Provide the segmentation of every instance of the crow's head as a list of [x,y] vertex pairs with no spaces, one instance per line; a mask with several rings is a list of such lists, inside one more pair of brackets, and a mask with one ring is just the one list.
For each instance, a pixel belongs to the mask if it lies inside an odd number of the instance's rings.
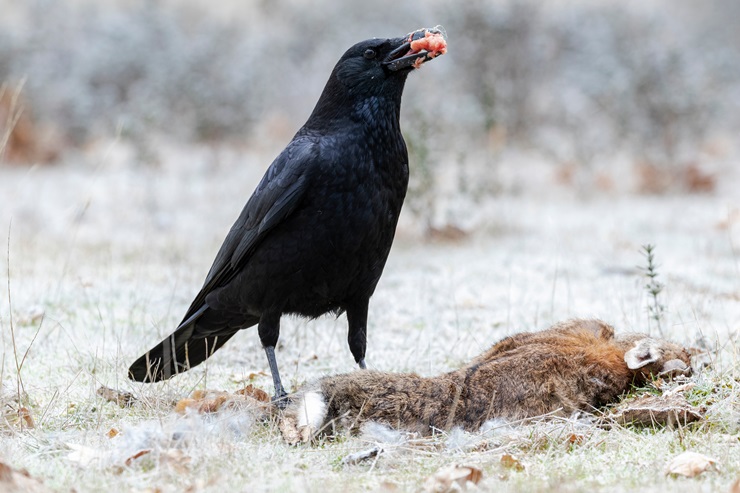
[[334,74],[339,82],[351,90],[358,90],[364,92],[373,92],[384,89],[385,81],[394,83],[405,78],[413,69],[418,68],[425,62],[445,53],[447,45],[444,32],[440,25],[434,28],[423,28],[398,38],[385,39],[375,38],[358,43],[345,52],[334,69]]
[[375,38],[358,43],[345,52],[336,65],[309,120],[304,127],[308,128],[313,127],[324,128],[328,122],[339,122],[344,118],[356,116],[359,111],[364,119],[369,108],[367,100],[373,100],[374,107],[382,107],[382,111],[389,112],[397,117],[400,107],[401,97],[407,75],[427,61],[445,53],[447,46],[444,31],[440,26],[418,30],[398,38],[385,39]]

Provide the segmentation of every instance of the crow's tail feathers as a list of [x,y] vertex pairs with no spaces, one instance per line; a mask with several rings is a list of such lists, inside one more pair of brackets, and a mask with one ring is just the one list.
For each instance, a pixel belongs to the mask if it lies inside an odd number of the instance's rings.
[[[187,319],[169,336],[134,362],[129,369],[129,378],[133,380],[148,383],[164,380],[197,366],[208,358],[231,338],[239,329],[227,329],[222,327],[220,331],[213,331],[203,330],[202,322],[208,322],[200,317],[207,307],[203,308]],[[258,319],[244,326],[247,327],[256,323]]]
[[181,329],[192,330],[189,326],[180,329],[151,349],[133,363],[129,369],[129,378],[133,380],[147,383],[165,380],[196,366],[204,361],[209,357],[236,333],[198,338],[188,339],[181,343],[178,342],[178,336]]

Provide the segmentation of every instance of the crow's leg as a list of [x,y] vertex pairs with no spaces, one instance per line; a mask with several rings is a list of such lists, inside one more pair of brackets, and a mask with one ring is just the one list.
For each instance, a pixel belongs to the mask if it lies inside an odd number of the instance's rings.
[[277,403],[279,407],[283,407],[285,403],[285,398],[287,395],[282,385],[275,355],[274,346],[266,346],[264,349],[267,356],[268,362],[273,380],[275,394],[272,398],[273,401]]
[[369,298],[364,298],[353,303],[347,307],[348,331],[348,341],[350,349],[357,363],[362,370],[366,368],[365,358],[366,346],[366,332]]
[[265,351],[273,380],[275,394],[272,399],[279,407],[283,407],[286,403],[286,398],[287,394],[282,386],[275,354],[275,349],[279,336],[280,313],[276,314],[263,314],[259,321],[258,330],[260,339]]

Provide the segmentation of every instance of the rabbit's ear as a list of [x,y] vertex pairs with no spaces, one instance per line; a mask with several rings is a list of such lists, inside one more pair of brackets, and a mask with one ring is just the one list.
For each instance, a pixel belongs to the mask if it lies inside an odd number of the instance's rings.
[[652,363],[658,361],[662,354],[659,344],[654,339],[648,338],[644,338],[637,341],[634,347],[625,353],[624,358],[628,368],[633,370],[638,369]]

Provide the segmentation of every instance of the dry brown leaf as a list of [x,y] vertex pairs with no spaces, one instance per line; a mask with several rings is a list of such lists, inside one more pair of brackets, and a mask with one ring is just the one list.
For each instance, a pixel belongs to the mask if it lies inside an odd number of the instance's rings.
[[265,372],[263,371],[259,371],[257,372],[253,372],[248,375],[247,380],[252,381],[258,377],[266,377],[270,376]]
[[0,482],[7,482],[11,480],[12,480],[13,470],[7,465],[3,463],[0,463]]
[[475,485],[479,483],[482,478],[482,470],[471,466],[457,465],[453,465],[441,469],[431,476],[427,478],[423,486],[424,493],[446,493],[456,491],[463,491],[467,489],[469,482]]
[[136,460],[142,457],[151,453],[151,449],[144,449],[137,452],[131,456],[127,458],[123,463],[127,466],[131,466],[134,462]]
[[740,478],[739,478],[734,481],[730,487],[729,493],[740,493]]
[[567,443],[570,445],[582,445],[585,440],[585,436],[584,435],[576,434],[570,434],[567,439]]
[[19,89],[0,91],[0,133],[5,139],[2,158],[5,162],[21,164],[51,163],[58,158],[65,146],[65,140],[62,132],[54,125],[42,121],[34,117],[31,101],[22,96]]
[[179,414],[184,414],[187,409],[197,409],[198,405],[198,401],[196,399],[188,398],[183,398],[178,401],[175,406],[175,411]]
[[501,456],[500,462],[504,467],[518,471],[523,471],[525,468],[521,461],[514,456],[509,454],[505,454]]
[[254,385],[250,384],[245,387],[237,391],[236,393],[244,396],[253,398],[258,401],[267,403],[271,402],[270,396],[263,390],[253,386]]
[[121,433],[119,431],[115,428],[111,428],[106,434],[107,437],[109,438],[113,438]]
[[620,424],[629,424],[645,426],[652,426],[657,425],[666,426],[685,425],[702,419],[701,409],[690,405],[681,391],[690,389],[690,387],[678,388],[660,395],[644,395],[632,400],[623,402],[616,409],[609,417]]
[[176,403],[175,411],[181,414],[185,413],[187,409],[192,409],[201,414],[220,412],[223,409],[230,409],[237,408],[244,405],[266,411],[271,405],[270,397],[263,391],[251,385],[249,385],[233,394],[224,391],[204,390],[197,390],[192,393],[190,397],[182,399]]
[[0,491],[7,493],[44,493],[52,491],[41,482],[33,477],[25,470],[16,470],[4,463],[0,462]]
[[21,421],[25,427],[31,429],[35,428],[35,423],[33,419],[29,410],[25,407],[21,407],[18,411],[19,417]]
[[234,400],[229,394],[224,393],[222,394],[213,396],[202,401],[198,409],[199,413],[204,414],[210,413],[214,413],[218,411],[228,403]]
[[109,402],[115,403],[123,408],[131,406],[137,399],[129,392],[121,391],[102,386],[97,391],[97,395]]
[[188,409],[195,409],[199,414],[213,413],[217,412],[227,403],[235,398],[235,396],[226,392],[219,391],[201,390],[197,390],[192,393],[190,397],[178,401],[175,407],[176,412],[183,414]]
[[711,469],[715,470],[719,470],[717,461],[705,455],[694,452],[688,451],[673,458],[666,466],[665,471],[665,475],[679,475],[687,477],[694,477]]
[[4,423],[10,427],[17,428],[21,430],[35,428],[35,424],[30,410],[26,407],[17,408],[13,405],[7,403],[0,411],[0,422],[4,421]]

